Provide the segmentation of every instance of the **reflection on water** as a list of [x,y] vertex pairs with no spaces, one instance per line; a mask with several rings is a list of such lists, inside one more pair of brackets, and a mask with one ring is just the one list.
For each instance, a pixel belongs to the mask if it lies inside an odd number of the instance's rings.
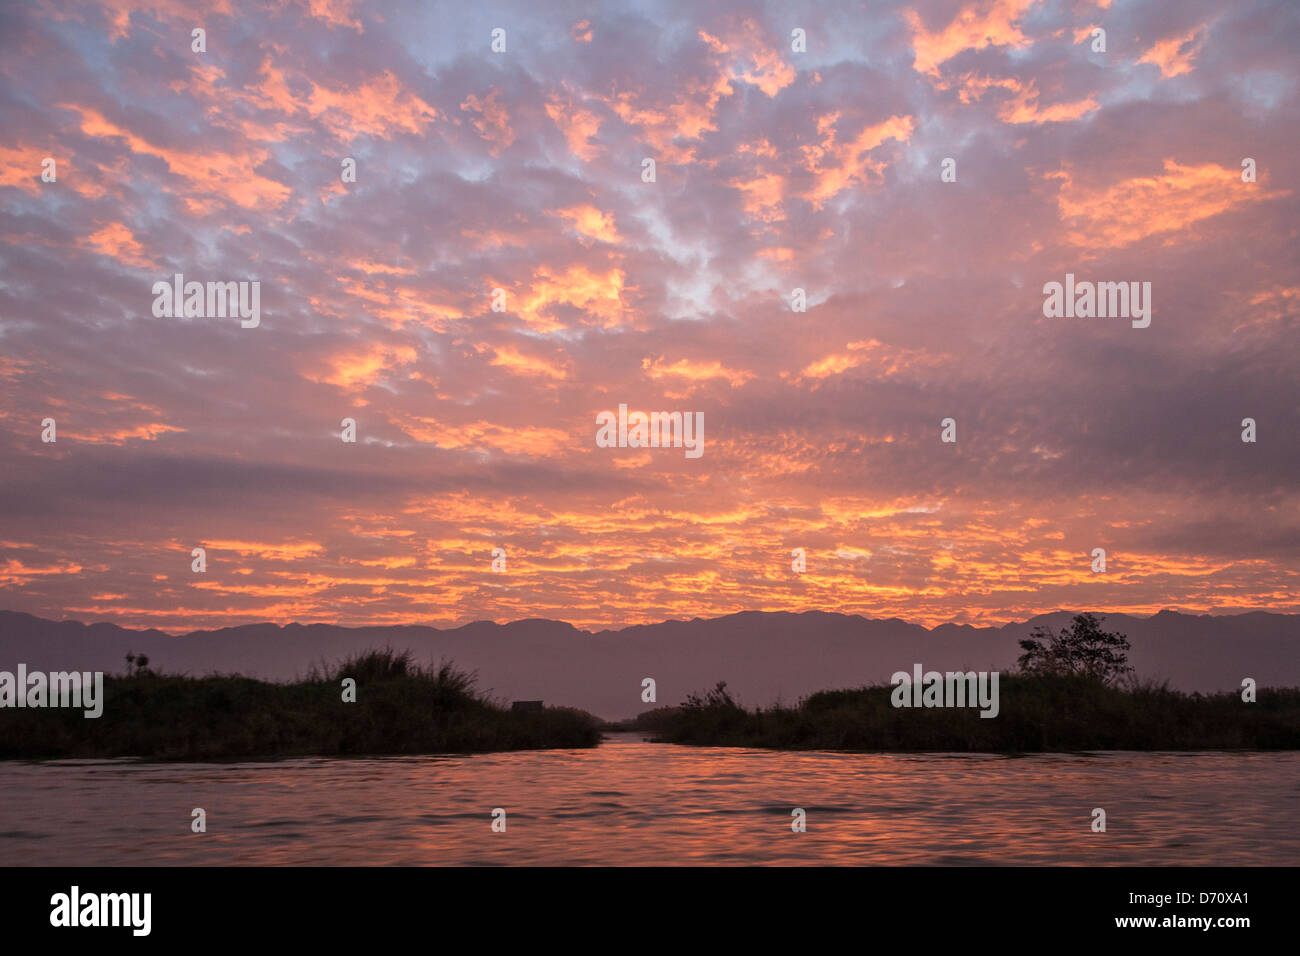
[[[845,864],[1300,864],[1300,837],[1294,824],[1300,807],[1300,753],[1093,754],[1028,756],[795,753],[650,744],[637,735],[612,735],[598,749],[442,757],[296,760],[224,764],[162,764],[121,761],[0,762],[0,865],[231,864]],[[491,833],[489,816],[495,806],[507,809],[508,832]],[[208,833],[190,833],[191,809],[207,810]],[[1106,809],[1108,833],[1090,832],[1092,808]],[[791,809],[807,810],[807,833],[791,832]]]

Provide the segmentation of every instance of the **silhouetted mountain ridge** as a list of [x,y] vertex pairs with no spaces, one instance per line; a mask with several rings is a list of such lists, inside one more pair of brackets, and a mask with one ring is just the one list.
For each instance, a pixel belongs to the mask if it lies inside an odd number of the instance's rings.
[[[725,680],[736,697],[751,705],[766,705],[779,698],[791,702],[813,691],[887,682],[892,673],[919,663],[932,670],[1010,670],[1021,652],[1018,644],[1037,624],[1057,628],[1067,624],[1075,612],[1057,611],[997,627],[947,623],[931,628],[905,621],[812,610],[800,612],[745,611],[709,619],[673,620],[591,632],[561,621],[533,617],[504,624],[481,620],[445,630],[423,625],[345,627],[320,623],[252,623],[173,636],[155,629],[135,630],[104,622],[50,621],[20,612],[0,611],[0,669],[12,669],[19,661],[34,669],[123,671],[127,651],[147,654],[154,669],[191,674],[232,673],[281,680],[304,675],[311,666],[373,647],[409,648],[422,660],[450,659],[479,675],[481,687],[507,699],[535,699],[579,707],[610,718],[626,717],[654,706],[679,703],[685,695]],[[1193,615],[1167,610],[1147,618],[1106,613],[1104,627],[1127,634],[1133,646],[1130,658],[1139,676],[1160,679],[1186,691],[1230,690],[1249,675],[1262,686],[1300,686],[1300,616],[1257,611],[1234,615]],[[657,703],[641,702],[642,679],[657,681]]]

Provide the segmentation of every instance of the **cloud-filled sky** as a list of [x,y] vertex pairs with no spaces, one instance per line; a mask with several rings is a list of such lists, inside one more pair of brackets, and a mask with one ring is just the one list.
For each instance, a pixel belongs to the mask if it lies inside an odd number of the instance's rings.
[[[1058,608],[1300,611],[1298,316],[1300,309],[1300,7],[1288,1],[950,0],[911,3],[477,2],[29,0],[0,7],[0,606],[36,614],[179,630],[263,621],[443,624],[546,616],[598,628],[737,611],[827,609],[921,622],[1003,622]],[[1152,320],[1045,317],[1043,286],[1070,273],[1082,281],[1151,282]],[[597,447],[596,415],[618,408],[704,413],[704,450]],[[155,317],[153,284],[260,281],[261,324],[245,329],[237,317]],[[194,547],[207,549],[207,572],[190,570]],[[1092,572],[1092,549],[1106,549],[1106,573]],[[356,419],[357,442],[341,440],[343,418]],[[807,571],[791,570],[793,548],[805,548]],[[941,421],[952,417],[958,441],[941,441]],[[1257,442],[1241,441],[1245,417],[1256,420]]]

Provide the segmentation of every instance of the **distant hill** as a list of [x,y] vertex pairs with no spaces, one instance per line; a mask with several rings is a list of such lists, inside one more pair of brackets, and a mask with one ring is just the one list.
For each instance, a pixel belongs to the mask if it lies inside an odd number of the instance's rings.
[[[879,620],[828,612],[744,612],[707,620],[672,621],[592,633],[555,620],[529,619],[502,625],[480,622],[445,630],[422,626],[359,627],[256,624],[171,636],[156,630],[133,630],[106,623],[53,622],[22,613],[0,611],[0,671],[25,662],[30,669],[123,672],[127,651],[147,654],[154,670],[187,674],[234,673],[279,680],[304,675],[313,663],[334,662],[371,647],[409,648],[422,660],[452,659],[460,668],[478,671],[480,688],[506,699],[544,699],[547,704],[575,706],[610,719],[629,717],[653,707],[680,703],[685,695],[723,681],[746,706],[767,705],[780,698],[789,704],[814,691],[887,682],[891,674],[918,662],[934,670],[1009,670],[1020,653],[1018,643],[1036,624],[1065,625],[1074,612],[1058,612],[995,628],[948,624],[929,629],[897,619]],[[1103,627],[1127,634],[1132,644],[1130,660],[1139,676],[1168,680],[1176,689],[1205,692],[1237,689],[1247,675],[1263,686],[1300,686],[1300,616],[1257,612],[1226,616],[1193,615],[1165,611],[1148,618],[1106,614]],[[657,704],[641,703],[641,681],[648,676],[657,681]]]

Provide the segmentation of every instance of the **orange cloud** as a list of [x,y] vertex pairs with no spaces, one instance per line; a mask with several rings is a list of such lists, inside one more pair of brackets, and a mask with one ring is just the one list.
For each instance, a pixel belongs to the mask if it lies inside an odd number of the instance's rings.
[[264,58],[260,69],[261,81],[247,95],[250,102],[260,108],[286,114],[292,114],[300,111],[305,107],[296,95],[290,90],[287,79],[283,71],[278,69],[272,64],[271,58],[268,53]]
[[359,34],[364,32],[362,25],[353,15],[353,0],[306,0],[307,8],[312,17],[320,20],[331,26],[345,26],[355,29]]
[[256,557],[264,560],[293,561],[320,555],[325,550],[322,544],[310,541],[302,542],[265,543],[234,540],[215,540],[201,543],[208,552],[219,551],[227,551],[234,552],[242,556]]
[[642,367],[650,378],[656,380],[667,377],[680,377],[696,382],[714,379],[724,379],[733,388],[741,386],[756,377],[755,373],[727,368],[717,361],[699,362],[682,359],[670,364],[664,364],[661,358],[652,359],[647,357],[642,360]]
[[775,173],[764,173],[751,178],[739,177],[731,180],[729,184],[743,193],[743,207],[749,216],[764,222],[778,221],[784,218],[782,203],[787,181],[785,177]]
[[[930,368],[943,364],[946,357],[938,356],[924,350],[913,350],[887,345],[874,339],[846,343],[847,352],[831,354],[806,366],[798,375],[798,379],[824,379],[863,365],[871,365],[873,374],[885,378],[892,377],[910,369],[919,367]],[[784,372],[782,378],[789,376]]]
[[417,441],[429,443],[448,449],[494,449],[505,453],[536,457],[562,456],[571,451],[576,439],[568,432],[546,427],[501,425],[486,421],[458,424],[447,423],[424,417],[414,416],[397,423],[401,430]]
[[480,135],[492,144],[490,151],[492,155],[497,156],[514,142],[515,135],[509,124],[509,118],[505,107],[497,101],[498,91],[494,88],[481,98],[471,93],[460,106],[461,111],[470,111],[480,114],[473,122]]
[[780,52],[763,41],[764,34],[755,21],[746,19],[738,32],[728,33],[725,41],[702,30],[698,31],[699,37],[718,55],[732,54],[730,68],[732,77],[757,87],[770,98],[774,98],[780,90],[792,84],[797,77],[797,73]]
[[314,118],[318,118],[340,139],[350,141],[361,135],[384,137],[396,132],[419,134],[429,125],[441,117],[438,110],[404,87],[392,72],[386,71],[353,89],[344,88],[333,90],[313,83],[305,109]]
[[677,140],[697,140],[706,133],[716,129],[716,112],[721,99],[733,94],[734,90],[723,72],[710,79],[685,78],[680,84],[681,96],[664,106],[661,96],[642,92],[626,91],[606,99],[606,105],[626,123],[637,128],[640,134],[654,151],[656,160],[682,164],[694,162],[695,146],[677,144]]
[[[979,101],[989,89],[998,88],[1018,92],[1022,91],[1022,85],[1019,80],[1013,77],[997,78],[972,74],[964,74],[957,82],[960,84],[959,99],[964,104]],[[951,83],[937,82],[937,86],[942,89],[947,89],[951,87]]]
[[359,389],[376,383],[384,378],[383,373],[398,366],[413,363],[417,357],[417,350],[409,346],[387,346],[376,343],[365,349],[341,353],[326,360],[328,371],[303,376],[318,383],[334,385],[347,390]]
[[571,152],[584,162],[590,162],[597,155],[597,147],[592,143],[592,139],[598,132],[602,121],[594,112],[573,104],[571,99],[565,100],[557,96],[548,98],[545,107],[548,115],[564,136]]
[[377,262],[367,258],[351,260],[347,265],[352,269],[363,272],[368,275],[382,274],[387,275],[409,276],[415,274],[415,269],[408,267],[399,267]]
[[82,244],[95,251],[128,265],[143,269],[151,269],[156,268],[154,260],[145,254],[144,248],[135,238],[128,227],[121,223],[114,222],[103,226],[86,238]]
[[[32,365],[32,361],[9,356],[0,355],[0,380],[15,382],[29,370]],[[0,547],[6,546],[6,542],[0,542]]]
[[[50,155],[47,151],[35,147],[11,146],[0,145],[0,187],[9,186],[18,188],[32,195],[40,195],[43,183],[41,177],[43,160]],[[56,160],[56,167],[63,167],[61,163]]]
[[159,422],[153,422],[122,428],[98,431],[81,428],[70,432],[71,437],[78,441],[94,444],[102,444],[121,445],[132,439],[153,441],[168,433],[175,432],[185,432],[186,429]]
[[[1250,309],[1242,309],[1239,323],[1234,327],[1234,331],[1252,326],[1266,326],[1292,319],[1300,310],[1300,286],[1275,285],[1269,288],[1250,295],[1249,300]],[[0,364],[0,377],[3,377],[3,368]]]
[[1193,68],[1193,61],[1199,53],[1208,35],[1206,25],[1200,25],[1184,34],[1160,40],[1147,50],[1137,62],[1155,64],[1165,79],[1191,72]]
[[829,200],[846,188],[863,183],[871,176],[879,176],[885,169],[886,163],[871,160],[868,153],[890,138],[907,143],[914,128],[912,116],[893,116],[879,124],[865,128],[851,141],[839,144],[834,124],[838,119],[839,113],[832,113],[818,119],[818,130],[825,138],[821,144],[804,146],[805,166],[814,175],[814,185],[803,194],[818,210]]
[[[341,276],[336,278],[343,292],[369,303],[366,310],[374,317],[386,320],[395,329],[416,321],[437,330],[443,329],[449,320],[463,319],[464,314],[457,306],[435,300],[433,292],[427,289],[416,289],[403,286],[390,291],[380,283],[368,284]],[[313,298],[311,304],[322,311],[337,314],[334,303]]]
[[1026,86],[1018,90],[1013,98],[1001,106],[998,113],[999,120],[1011,124],[1059,122],[1071,121],[1099,108],[1099,103],[1095,98],[1090,96],[1080,100],[1053,104],[1044,108],[1038,105],[1039,94],[1035,83],[1031,82]]
[[70,562],[62,562],[43,566],[27,565],[17,559],[11,558],[0,567],[0,585],[11,586],[21,586],[38,577],[81,573],[83,569],[81,565]]
[[[189,22],[196,14],[230,16],[234,13],[230,0],[200,0],[196,3],[185,0],[105,0],[100,6],[111,25],[109,35],[111,39],[116,40],[129,34],[132,15],[138,12],[147,14],[158,20],[178,20]],[[188,34],[185,41],[189,44]]]
[[489,364],[502,367],[514,373],[529,375],[542,375],[556,379],[564,379],[568,377],[567,370],[538,357],[525,355],[511,346],[496,347],[482,344],[479,349],[492,349],[494,356]]
[[1019,28],[1018,21],[1037,0],[976,0],[964,4],[944,27],[932,32],[925,27],[919,14],[913,9],[904,10],[904,18],[912,33],[912,44],[915,56],[913,69],[938,77],[940,65],[964,51],[983,49],[990,46],[1024,47],[1031,43]]
[[575,230],[585,237],[612,244],[621,242],[611,213],[604,212],[591,205],[580,205],[565,209],[556,210],[556,214],[572,223]]
[[[255,169],[270,156],[263,149],[251,149],[243,153],[222,153],[208,149],[193,153],[159,147],[108,120],[96,110],[74,104],[61,104],[61,108],[71,109],[81,115],[80,128],[87,135],[99,138],[122,138],[134,153],[153,156],[163,160],[171,172],[187,180],[204,195],[228,199],[243,208],[256,209],[279,205],[292,194],[290,188],[256,173]],[[184,197],[192,211],[207,211],[213,202]]]
[[540,267],[534,275],[529,291],[521,299],[519,315],[531,326],[541,332],[559,331],[565,325],[550,315],[551,308],[558,305],[570,305],[600,320],[606,328],[618,323],[623,314],[622,294],[624,283],[624,273],[615,267],[603,272],[596,272],[581,264],[574,264],[558,275],[546,266]]
[[1153,235],[1178,232],[1197,222],[1242,205],[1288,195],[1290,191],[1268,191],[1260,183],[1251,188],[1243,188],[1239,169],[1212,164],[1182,165],[1167,157],[1161,174],[1124,180],[1114,184],[1090,189],[1076,183],[1069,168],[1048,174],[1047,178],[1061,181],[1057,201],[1061,219],[1072,227],[1067,237],[1074,245],[1108,247],[1124,246]]

